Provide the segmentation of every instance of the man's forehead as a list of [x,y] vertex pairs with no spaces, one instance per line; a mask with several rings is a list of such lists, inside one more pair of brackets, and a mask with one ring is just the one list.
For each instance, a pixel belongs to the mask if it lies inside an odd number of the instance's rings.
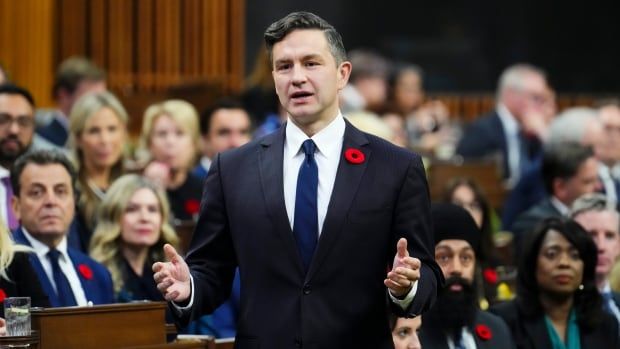
[[43,165],[32,163],[30,163],[25,166],[21,176],[20,175],[20,180],[23,184],[30,183],[42,183],[54,185],[59,184],[70,184],[71,180],[70,175],[64,166],[59,164],[47,164]]
[[437,250],[444,249],[448,249],[454,251],[470,250],[474,251],[471,245],[466,240],[458,239],[444,239],[446,240],[442,240],[437,243],[435,249]]
[[617,211],[605,209],[607,210],[593,210],[582,212],[575,216],[575,220],[587,228],[591,226],[607,226],[617,232],[619,231],[620,214]]
[[17,94],[8,94],[4,93],[0,95],[0,111],[4,113],[16,113],[16,114],[32,116],[34,111],[32,106],[24,96]]
[[320,49],[327,48],[327,40],[323,31],[316,29],[296,29],[287,34],[282,40],[274,44],[273,49],[273,58],[274,62],[293,54],[298,55],[317,55],[321,53]]

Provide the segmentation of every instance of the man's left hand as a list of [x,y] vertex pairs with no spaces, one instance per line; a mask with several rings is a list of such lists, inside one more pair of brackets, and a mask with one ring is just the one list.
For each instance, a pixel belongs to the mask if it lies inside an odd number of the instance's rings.
[[394,259],[392,270],[387,273],[387,277],[384,281],[384,283],[388,288],[393,296],[397,298],[402,298],[410,291],[413,285],[420,277],[420,271],[421,263],[419,259],[410,257],[407,247],[407,241],[405,238],[401,238],[397,244],[397,252]]

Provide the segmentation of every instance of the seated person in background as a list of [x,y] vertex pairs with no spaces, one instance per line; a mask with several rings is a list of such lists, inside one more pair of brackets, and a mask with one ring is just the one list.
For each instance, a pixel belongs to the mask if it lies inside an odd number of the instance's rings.
[[542,166],[542,175],[548,196],[530,209],[520,215],[510,229],[514,236],[515,246],[518,252],[523,235],[530,231],[541,221],[546,218],[568,216],[570,208],[574,200],[584,194],[598,191],[602,187],[598,178],[598,168],[599,164],[591,148],[575,143],[558,143],[545,148]]
[[35,252],[30,255],[30,262],[38,276],[39,280],[53,307],[113,303],[112,281],[109,273],[105,267],[79,251],[67,245],[67,233],[75,212],[75,200],[74,200],[76,173],[68,159],[58,151],[32,151],[19,158],[11,171],[11,178],[14,194],[12,202],[14,210],[22,225],[13,234],[15,241],[33,248]]
[[614,349],[620,348],[618,326],[614,318],[603,311],[601,304],[602,300],[595,281],[595,272],[597,261],[597,249],[591,238],[578,223],[562,218],[550,218],[543,221],[527,235],[519,262],[517,284],[517,297],[513,300],[490,309],[505,320],[511,330],[517,349],[605,348]]
[[479,251],[480,239],[480,232],[473,219],[466,210],[453,204],[433,204],[431,210],[434,225],[435,247],[435,259],[441,268],[445,279],[444,287],[439,292],[437,301],[434,305],[423,317],[423,322],[420,333],[420,340],[423,348],[513,348],[513,342],[509,331],[504,322],[496,316],[479,309],[478,300],[474,286],[475,280],[476,255]]
[[21,87],[7,83],[0,86],[0,216],[8,225],[10,230],[16,229],[19,224],[11,207],[12,188],[10,184],[9,172],[18,157],[30,150],[41,149],[49,149],[55,147],[46,141],[34,134],[34,114],[35,102],[29,91]]
[[196,176],[205,180],[212,160],[215,155],[226,150],[236,148],[250,141],[251,139],[251,120],[248,113],[239,102],[232,99],[222,99],[201,114],[200,121],[200,130],[202,142],[202,156],[197,166],[193,169],[192,173]]
[[71,112],[69,144],[73,152],[73,160],[77,173],[77,187],[78,195],[76,222],[73,227],[79,236],[80,248],[83,252],[87,251],[95,224],[95,212],[103,199],[108,188],[124,171],[125,155],[124,151],[127,140],[127,129],[128,115],[119,100],[110,92],[89,93],[80,98],[74,105]]
[[497,108],[488,115],[478,118],[468,126],[457,146],[456,153],[466,158],[481,158],[500,153],[502,159],[504,178],[508,180],[509,185],[515,185],[522,174],[540,153],[541,143],[545,136],[547,124],[555,114],[553,93],[548,85],[545,72],[538,68],[527,64],[516,64],[504,70],[499,79],[497,93]]
[[55,77],[53,89],[53,96],[56,103],[57,109],[51,110],[38,110],[36,116],[37,129],[36,131],[39,135],[55,145],[61,147],[66,147],[69,136],[69,116],[75,102],[82,96],[89,93],[102,92],[107,90],[105,71],[91,61],[84,57],[74,56],[63,61],[58,68]]
[[196,159],[199,142],[199,124],[197,110],[189,103],[182,100],[169,100],[149,106],[144,114],[138,157],[149,162],[144,169],[143,175],[166,190],[167,196],[175,222],[197,220],[202,194],[203,180],[191,173],[191,169]]
[[28,253],[34,252],[31,248],[21,245],[14,244],[5,223],[0,218],[0,315],[4,315],[4,299],[8,297],[31,297],[31,307],[49,307],[49,300],[42,288],[37,275],[30,264],[28,258]]
[[351,71],[349,82],[339,93],[340,109],[345,117],[352,112],[359,112],[363,111],[377,113],[382,112],[386,105],[388,87],[387,83],[389,67],[389,63],[387,59],[375,51],[366,49],[358,49],[350,51],[347,55],[351,64],[356,68]]
[[481,298],[481,307],[485,311],[489,304],[495,301],[497,294],[497,279],[492,277],[482,277],[487,274],[482,272],[492,270],[491,273],[495,273],[494,269],[499,265],[499,261],[493,238],[494,232],[492,225],[491,215],[493,214],[487,200],[483,194],[480,188],[475,181],[469,178],[458,177],[452,179],[447,185],[443,195],[442,202],[447,203],[451,203],[461,207],[468,211],[474,220],[480,232],[480,247],[476,256],[478,261],[476,271],[479,283],[478,291]]
[[[607,137],[604,132],[601,120],[594,109],[582,107],[566,109],[551,122],[545,142],[544,149],[559,144],[570,142],[592,147],[595,155],[599,160],[611,151],[604,149]],[[541,170],[543,157],[539,157],[534,163],[522,176],[505,201],[502,211],[502,226],[508,231],[517,217],[544,198],[547,194]],[[602,163],[599,167],[599,178],[605,183],[601,174]]]
[[388,316],[395,349],[422,349],[418,335],[422,322],[422,317],[418,316],[414,318],[408,318],[398,317],[391,313]]
[[616,208],[615,203],[610,201],[605,195],[598,193],[593,193],[582,196],[575,201],[572,206],[571,213],[572,218],[581,225],[590,235],[593,239],[597,247],[598,255],[596,269],[596,284],[603,297],[603,309],[615,317],[620,322],[620,294],[611,291],[609,279],[612,269],[620,254],[620,216]]
[[164,300],[155,283],[151,266],[154,262],[163,258],[163,247],[167,242],[178,248],[179,239],[169,223],[170,212],[165,195],[162,190],[143,177],[133,174],[118,178],[110,188],[98,211],[97,224],[91,243],[90,253],[93,258],[107,267],[111,274],[117,302],[127,302],[135,300]]

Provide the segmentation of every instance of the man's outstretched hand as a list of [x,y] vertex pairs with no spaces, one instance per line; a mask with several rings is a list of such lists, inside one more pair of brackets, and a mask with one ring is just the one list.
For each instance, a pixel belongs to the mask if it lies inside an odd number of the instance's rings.
[[407,241],[405,238],[401,238],[397,244],[397,252],[394,259],[392,270],[387,273],[387,277],[384,281],[384,283],[388,288],[393,296],[399,298],[404,297],[411,289],[413,285],[420,277],[420,271],[421,263],[419,259],[410,257],[407,247]]
[[154,278],[158,289],[167,301],[182,302],[188,301],[191,293],[190,276],[189,268],[184,260],[170,244],[164,245],[164,251],[167,262],[157,262],[153,264]]

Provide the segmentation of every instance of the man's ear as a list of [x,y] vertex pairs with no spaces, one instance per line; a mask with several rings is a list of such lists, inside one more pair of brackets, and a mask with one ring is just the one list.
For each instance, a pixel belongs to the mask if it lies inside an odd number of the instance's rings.
[[566,195],[566,184],[564,179],[560,178],[554,178],[552,182],[552,188],[553,192],[551,194],[555,196],[562,201]]
[[20,212],[20,204],[19,197],[18,197],[14,195],[11,199],[11,208],[13,211],[15,216],[19,221],[21,217]]
[[351,63],[348,61],[344,61],[339,65],[338,70],[338,88],[339,90],[345,87],[348,82],[351,73],[352,67]]

